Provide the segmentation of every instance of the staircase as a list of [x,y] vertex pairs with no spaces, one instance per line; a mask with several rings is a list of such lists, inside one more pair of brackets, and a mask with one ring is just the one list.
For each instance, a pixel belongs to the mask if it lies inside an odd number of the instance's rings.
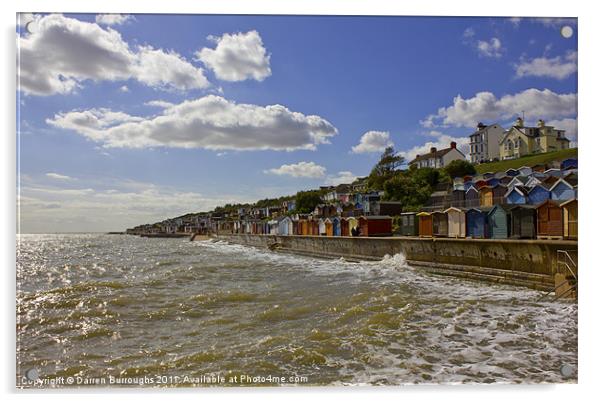
[[576,260],[577,260],[576,251],[562,250],[557,250],[557,255],[554,279],[555,279],[555,299],[565,298],[566,299],[577,299],[578,271]]

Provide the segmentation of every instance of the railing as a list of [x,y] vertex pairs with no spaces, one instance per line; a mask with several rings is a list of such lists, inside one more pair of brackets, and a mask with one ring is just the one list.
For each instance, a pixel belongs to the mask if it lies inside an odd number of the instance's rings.
[[[568,250],[557,250],[557,256],[555,273],[560,273],[559,267],[566,269],[563,273],[571,273],[569,274],[577,280],[577,273],[576,275],[577,268],[577,264],[570,254]],[[573,270],[574,267],[574,272]]]

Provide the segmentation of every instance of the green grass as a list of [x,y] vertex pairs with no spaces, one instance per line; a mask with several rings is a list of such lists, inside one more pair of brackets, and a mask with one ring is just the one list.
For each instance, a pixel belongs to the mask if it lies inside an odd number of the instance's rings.
[[521,158],[481,164],[475,166],[477,173],[481,174],[487,172],[495,172],[504,171],[510,168],[519,168],[523,166],[530,166],[538,164],[543,164],[559,160],[563,160],[570,157],[577,157],[577,148],[572,148],[563,150],[527,156]]

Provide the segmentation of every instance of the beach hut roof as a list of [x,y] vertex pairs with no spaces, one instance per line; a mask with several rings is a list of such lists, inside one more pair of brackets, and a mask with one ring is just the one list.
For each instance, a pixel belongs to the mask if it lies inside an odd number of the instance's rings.
[[465,209],[460,208],[456,207],[450,207],[448,208],[443,212],[448,213],[451,211],[460,212],[464,212]]
[[539,208],[546,204],[551,204],[557,206],[561,205],[560,204],[558,201],[550,199],[548,199],[536,205],[535,208]]
[[506,197],[514,191],[516,191],[523,196],[524,196],[528,195],[529,191],[529,188],[525,186],[514,186],[508,190],[504,196],[505,197]]
[[526,209],[534,209],[538,208],[534,205],[528,204],[517,204],[512,206],[508,209],[512,210],[519,209],[519,208]]
[[360,217],[369,220],[380,220],[391,219],[391,217],[387,215],[370,215],[368,216],[364,216]]
[[418,216],[430,216],[431,214],[431,213],[424,211],[422,211],[416,214]]
[[417,213],[418,212],[414,212],[410,211],[411,212],[403,212],[399,214],[401,215],[416,215]]
[[509,204],[497,204],[493,206],[489,212],[490,215],[494,210],[498,209],[502,209],[506,212],[508,212],[512,209],[513,205]]
[[564,207],[564,206],[574,202],[577,202],[577,199],[576,198],[572,198],[572,199],[566,201],[560,204],[560,207]]
[[568,181],[564,179],[560,179],[551,185],[548,184],[547,188],[548,187],[550,191],[552,190],[561,183],[563,183],[569,187],[572,188],[574,188],[576,184],[572,184]]
[[487,213],[494,207],[479,207],[477,208],[471,208],[467,210],[466,209],[466,213],[470,212],[471,211],[476,211],[480,213]]

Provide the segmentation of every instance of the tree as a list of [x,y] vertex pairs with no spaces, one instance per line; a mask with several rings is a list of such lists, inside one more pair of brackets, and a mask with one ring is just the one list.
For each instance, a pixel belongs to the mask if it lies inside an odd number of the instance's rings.
[[319,191],[301,191],[296,194],[295,201],[295,208],[296,212],[301,213],[309,213],[314,210],[316,206],[322,202],[321,196]]
[[472,175],[476,174],[476,170],[474,166],[469,162],[465,160],[454,160],[447,165],[444,169],[451,178],[462,177],[468,175]]
[[394,147],[387,147],[381,156],[379,162],[375,165],[367,179],[367,184],[370,189],[375,190],[383,190],[385,182],[393,176],[399,166],[401,166],[405,161],[404,157],[395,153]]

